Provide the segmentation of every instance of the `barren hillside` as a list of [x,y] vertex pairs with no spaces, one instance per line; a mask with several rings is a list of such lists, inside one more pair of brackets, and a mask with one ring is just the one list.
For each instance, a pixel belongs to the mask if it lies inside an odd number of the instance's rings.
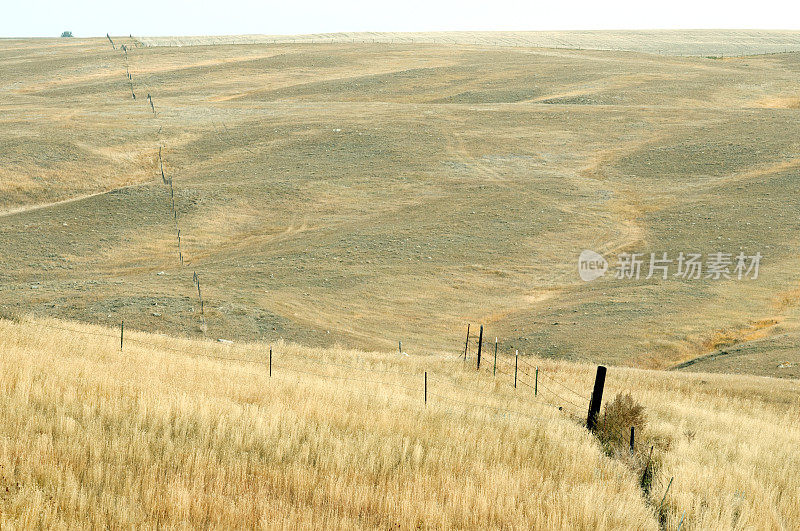
[[[705,354],[702,369],[799,377],[797,349],[800,266],[797,261],[799,134],[797,86],[800,56],[793,53],[725,58],[661,56],[631,52],[457,44],[380,42],[293,43],[143,47],[133,38],[106,40],[0,40],[0,310],[9,315],[38,314],[199,337],[298,341],[308,345],[388,349],[401,342],[410,353],[462,349],[467,323],[485,325],[487,338],[499,337],[501,352],[666,369]],[[758,279],[604,278],[587,283],[578,278],[578,256],[587,248],[613,259],[623,253],[763,254]]]

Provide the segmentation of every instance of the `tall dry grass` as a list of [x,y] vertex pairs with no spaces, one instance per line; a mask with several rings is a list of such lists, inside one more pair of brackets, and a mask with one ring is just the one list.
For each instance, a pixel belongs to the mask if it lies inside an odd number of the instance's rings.
[[[419,356],[337,350],[313,350],[287,344],[274,344],[273,377],[267,374],[268,345],[230,345],[132,333],[122,353],[113,330],[65,322],[26,319],[0,322],[0,503],[3,527],[283,527],[505,527],[547,529],[656,529],[659,525],[658,503],[670,476],[676,477],[664,504],[664,527],[675,528],[685,510],[683,529],[748,527],[793,528],[799,523],[797,383],[754,378],[688,375],[617,369],[609,371],[608,392],[628,390],[647,408],[648,427],[642,438],[659,446],[660,471],[649,499],[642,495],[638,478],[624,461],[610,457],[570,413],[572,406],[546,391],[557,382],[579,391],[590,388],[593,367],[539,360],[543,377],[539,398],[525,385],[514,390],[508,373],[477,372],[450,354]],[[428,405],[423,404],[423,372],[428,371]]]

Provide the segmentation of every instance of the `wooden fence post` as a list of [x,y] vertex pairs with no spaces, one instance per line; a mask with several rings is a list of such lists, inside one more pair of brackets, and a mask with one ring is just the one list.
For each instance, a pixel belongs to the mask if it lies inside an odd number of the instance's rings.
[[498,342],[498,339],[497,336],[495,340],[494,359],[493,372],[493,376],[496,376],[497,355]]
[[516,390],[517,386],[517,381],[518,361],[518,350],[516,350],[515,353],[515,363],[514,382],[514,387]]
[[120,337],[120,351],[124,350],[123,349],[123,345],[124,327],[124,321],[121,322]]
[[535,370],[535,379],[534,392],[535,396],[538,396],[538,378],[539,370],[538,365]]
[[424,375],[424,404],[427,405],[427,372],[425,372]]
[[477,368],[479,371],[480,367],[481,355],[482,347],[482,343],[483,325],[481,325],[480,328],[479,333],[479,337],[477,355]]
[[467,337],[465,347],[464,355],[464,359],[466,362],[469,342],[470,332],[470,325],[468,322],[467,333]]
[[269,376],[271,379],[272,371],[272,349],[270,346],[269,355]]
[[631,426],[630,431],[630,451],[632,455],[634,453],[635,445],[635,426]]
[[598,417],[601,405],[605,379],[607,369],[603,366],[598,366],[596,376],[593,392],[590,399],[589,408],[587,419],[587,427],[590,431],[594,432],[596,428],[597,418]]

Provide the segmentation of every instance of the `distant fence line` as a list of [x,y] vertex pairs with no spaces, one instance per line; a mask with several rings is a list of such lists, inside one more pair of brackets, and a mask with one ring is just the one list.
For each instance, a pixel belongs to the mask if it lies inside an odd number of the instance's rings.
[[[165,173],[164,165],[163,144],[160,139],[163,125],[158,128],[158,163],[162,184],[169,186],[170,197],[171,217],[174,224],[175,236],[177,244],[177,257],[181,268],[185,263],[182,242],[181,230],[179,225],[178,212],[175,202],[175,191],[172,176]],[[122,43],[119,48],[124,54],[125,77],[133,100],[137,100],[133,82],[133,76],[130,69],[129,46]],[[203,299],[201,295],[198,274],[193,272],[193,283],[196,285],[200,307],[200,317],[202,329],[205,334],[206,328]],[[146,100],[149,105],[154,118],[159,118],[156,110],[153,98],[148,88]],[[130,35],[130,41],[136,49],[143,44],[135,39]],[[107,37],[114,50],[119,49],[112,39],[107,33]]]

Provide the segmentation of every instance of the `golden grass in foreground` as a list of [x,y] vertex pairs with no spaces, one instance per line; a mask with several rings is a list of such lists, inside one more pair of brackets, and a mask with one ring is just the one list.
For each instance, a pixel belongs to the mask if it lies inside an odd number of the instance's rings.
[[[312,350],[286,344],[276,344],[272,379],[264,363],[268,345],[226,345],[133,333],[121,354],[113,330],[57,321],[0,321],[0,523],[4,527],[70,526],[113,527],[261,527],[284,526],[344,527],[492,527],[585,529],[606,528],[657,529],[656,508],[670,475],[676,477],[666,500],[666,528],[676,528],[685,511],[684,528],[795,528],[800,522],[798,382],[749,377],[666,373],[611,368],[606,393],[628,390],[646,407],[650,423],[643,440],[659,445],[662,464],[650,501],[642,496],[636,476],[620,462],[604,456],[598,444],[574,418],[546,404],[566,405],[544,392],[535,401],[527,387],[514,390],[507,376],[466,370],[454,355],[405,356],[338,350]],[[590,389],[593,366],[529,360],[540,365],[544,374],[580,391]],[[430,400],[422,405],[422,373],[428,371]],[[502,413],[476,404],[523,412],[526,416]],[[237,358],[247,361],[221,361],[206,356]]]

